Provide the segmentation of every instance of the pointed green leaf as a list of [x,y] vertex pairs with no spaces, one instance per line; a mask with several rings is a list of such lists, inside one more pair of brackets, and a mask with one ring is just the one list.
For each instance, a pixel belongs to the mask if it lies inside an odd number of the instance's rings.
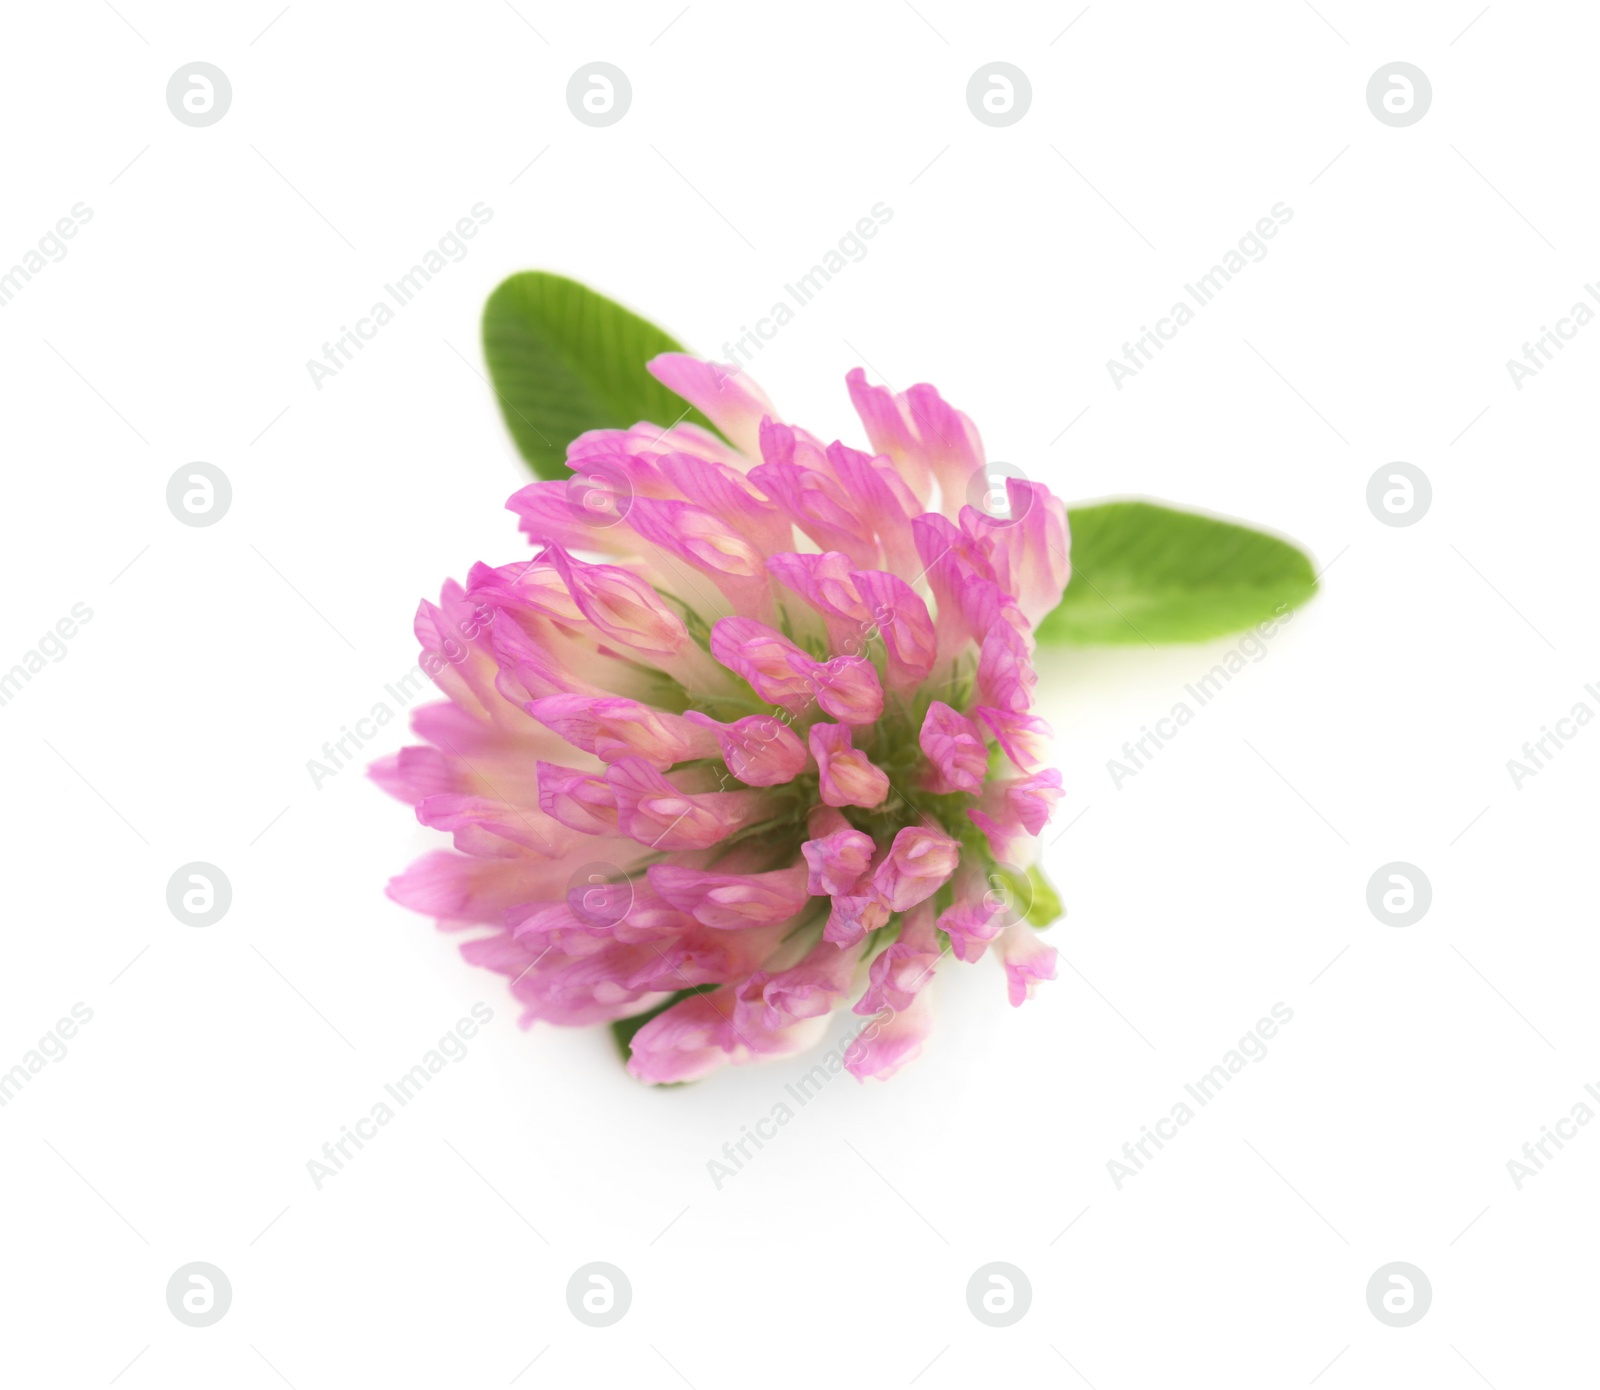
[[1040,643],[1069,645],[1198,642],[1248,628],[1303,603],[1316,592],[1317,583],[1309,558],[1291,543],[1239,524],[1142,501],[1121,501],[1069,509],[1072,573],[1062,603],[1042,620],[1035,633]]
[[1031,925],[1042,929],[1057,921],[1063,914],[1064,908],[1057,890],[1036,864],[1028,868],[1027,875],[1031,892],[1031,902],[1024,919]]
[[482,330],[488,368],[506,423],[521,454],[542,479],[566,477],[566,446],[583,431],[599,428],[626,428],[645,420],[666,426],[681,420],[710,429],[710,422],[649,375],[644,364],[660,352],[683,351],[680,345],[661,329],[575,281],[545,272],[531,271],[512,275],[498,286],[485,305]]

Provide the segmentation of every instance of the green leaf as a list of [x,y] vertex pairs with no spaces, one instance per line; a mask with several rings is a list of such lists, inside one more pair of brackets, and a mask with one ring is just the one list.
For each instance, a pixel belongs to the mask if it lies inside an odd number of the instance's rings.
[[642,1027],[660,1014],[683,1000],[721,987],[713,983],[681,990],[671,995],[666,1001],[643,1013],[611,1022],[610,1026],[624,1063],[630,1059],[632,1039]]
[[658,353],[683,350],[679,344],[661,329],[573,280],[545,272],[533,271],[513,275],[499,285],[485,304],[482,330],[485,355],[504,419],[522,456],[542,479],[567,477],[566,446],[583,431],[599,428],[626,428],[645,420],[667,426],[681,420],[711,429],[710,422],[649,375],[644,364]]
[[1072,574],[1062,602],[1035,630],[1040,643],[1081,645],[1198,642],[1254,626],[1306,601],[1318,590],[1310,559],[1289,542],[1238,524],[1142,501],[1121,501],[1069,509]]
[[1041,929],[1052,924],[1063,915],[1064,909],[1058,892],[1036,864],[1028,868],[1027,875],[1032,894],[1031,903],[1024,919],[1031,925]]

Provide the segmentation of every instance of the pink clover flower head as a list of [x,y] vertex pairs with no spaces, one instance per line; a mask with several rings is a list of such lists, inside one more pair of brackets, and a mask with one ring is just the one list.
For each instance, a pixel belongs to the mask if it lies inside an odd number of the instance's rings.
[[422,667],[447,698],[414,712],[419,743],[374,763],[372,777],[454,845],[432,851],[390,882],[390,897],[460,933],[467,961],[506,976],[523,1021],[577,1026],[631,1020],[630,1073],[649,1084],[691,1081],[725,1067],[790,1055],[818,1043],[834,1015],[854,1015],[842,1057],[853,1076],[887,1078],[920,1054],[933,1026],[933,982],[947,961],[975,962],[994,946],[1014,1005],[1055,974],[1055,955],[996,882],[1016,882],[1063,790],[1060,773],[1047,766],[1050,730],[1035,713],[1034,626],[1059,603],[1070,573],[1066,509],[1043,486],[1009,477],[1000,513],[977,427],[926,384],[895,394],[852,371],[846,382],[869,448],[824,442],[781,418],[767,396],[736,368],[668,353],[649,364],[655,377],[699,409],[720,434],[683,424],[588,431],[568,447],[571,478],[528,484],[509,500],[533,553],[499,568],[479,564],[416,614]]

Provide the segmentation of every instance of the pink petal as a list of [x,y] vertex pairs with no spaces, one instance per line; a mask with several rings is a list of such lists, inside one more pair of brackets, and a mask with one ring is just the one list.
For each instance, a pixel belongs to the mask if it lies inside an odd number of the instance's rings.
[[884,570],[853,571],[851,577],[888,651],[890,682],[899,690],[915,685],[930,674],[937,658],[938,636],[926,605],[904,580]]
[[645,364],[651,374],[666,387],[696,407],[749,459],[760,458],[759,429],[763,416],[776,416],[777,412],[765,395],[741,370],[727,364],[703,361],[682,353],[664,353]]
[[1034,772],[1047,755],[1051,731],[1047,722],[1035,716],[981,706],[972,711],[976,721],[993,732],[1008,758],[1023,772]]
[[838,812],[834,812],[843,824],[838,828],[802,843],[801,850],[809,870],[807,888],[812,895],[840,895],[850,893],[869,866],[875,847],[872,837],[851,827]]
[[1005,929],[998,938],[996,948],[1005,966],[1010,1004],[1019,1006],[1031,997],[1038,983],[1056,978],[1057,952],[1042,942],[1034,929],[1022,923],[1015,923]]
[[652,657],[670,657],[676,655],[690,639],[682,619],[667,606],[651,586],[634,573],[617,566],[584,563],[573,558],[554,545],[546,552],[566,582],[577,606],[604,636]]
[[934,700],[930,704],[919,735],[919,744],[940,778],[931,790],[938,792],[976,792],[982,787],[988,768],[988,748],[979,727],[944,702]]
[[961,847],[958,841],[939,831],[920,826],[908,826],[897,832],[887,855],[874,871],[873,884],[892,911],[903,911],[932,896],[954,873],[960,861]]
[[817,723],[808,731],[808,746],[818,765],[822,800],[829,806],[854,805],[869,808],[881,804],[888,795],[890,784],[886,775],[870,761],[864,753],[854,748],[849,725]]
[[990,551],[998,582],[1017,604],[1032,627],[1059,604],[1070,576],[1070,537],[1066,506],[1044,486],[1009,477],[1006,483],[1009,506],[1008,518],[993,518],[971,507],[962,510],[961,523],[965,531],[990,538]]
[[959,960],[969,963],[978,959],[1005,924],[1001,898],[995,893],[985,892],[956,904],[939,915],[937,926],[950,937],[952,954]]
[[681,761],[716,755],[716,741],[686,718],[652,708],[636,701],[621,698],[560,695],[544,697],[526,705],[530,714],[575,746],[608,762],[629,755],[639,756],[663,770]]
[[799,712],[812,700],[811,668],[816,664],[808,655],[775,629],[748,617],[731,616],[719,619],[713,626],[710,645],[712,656],[724,666],[746,680],[761,698]]
[[619,829],[631,838],[654,849],[669,851],[707,848],[731,835],[759,812],[764,794],[752,791],[688,793],[679,790],[648,762],[636,757],[623,757],[608,765],[604,779],[617,798]]
[[770,786],[788,783],[806,767],[810,760],[807,749],[787,723],[775,716],[761,715],[744,717],[730,724],[723,724],[700,712],[690,710],[684,715],[685,719],[701,726],[713,735],[728,769],[734,777],[750,786]]
[[1032,665],[1027,639],[1008,621],[997,621],[988,630],[982,641],[977,672],[978,695],[983,704],[1018,714],[1026,713],[1032,705],[1037,678]]
[[891,913],[888,905],[868,880],[864,887],[853,893],[833,896],[829,917],[824,930],[824,939],[839,946],[850,946],[859,943],[871,932],[887,924]]
[[754,1026],[770,1030],[784,1027],[793,1022],[828,1015],[849,989],[859,953],[825,941],[818,944],[803,960],[787,969],[774,972],[762,970],[748,978],[738,989],[738,1017]]
[[947,404],[934,387],[921,383],[898,395],[883,388],[867,386],[864,373],[858,368],[847,375],[847,386],[875,452],[889,455],[923,498],[927,498],[926,480],[937,480],[942,510],[952,517],[966,501],[968,487],[986,463],[979,433],[970,419]]
[[718,873],[672,864],[655,864],[647,870],[649,882],[662,898],[708,927],[720,930],[739,930],[788,920],[804,907],[808,898],[804,865],[755,874]]
[[617,833],[618,821],[616,793],[601,775],[541,761],[537,764],[539,808],[545,813],[565,825],[586,834],[595,835]]
[[872,663],[864,658],[855,656],[840,656],[814,666],[810,674],[817,701],[824,712],[843,723],[857,725],[873,725],[883,715],[884,693]]
[[910,1007],[915,997],[931,980],[940,952],[934,930],[934,917],[931,905],[924,903],[908,912],[898,938],[873,960],[869,973],[869,987],[854,1007],[854,1012],[866,1015],[886,1010],[902,1011]]
[[890,1013],[886,1010],[878,1013],[845,1049],[844,1066],[861,1081],[870,1078],[886,1080],[920,1055],[932,1023],[931,992],[922,990],[913,997],[908,1008]]

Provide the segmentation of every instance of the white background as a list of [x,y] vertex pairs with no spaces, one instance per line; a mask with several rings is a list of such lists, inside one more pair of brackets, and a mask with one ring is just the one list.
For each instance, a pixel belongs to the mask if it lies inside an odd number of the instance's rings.
[[[1600,678],[1592,605],[1594,327],[1519,391],[1504,366],[1597,277],[1592,7],[1464,3],[1010,4],[723,4],[193,5],[77,0],[7,9],[1,263],[19,258],[77,201],[94,209],[69,249],[0,310],[6,482],[1,668],[83,601],[95,616],[1,714],[11,890],[0,993],[0,1066],[10,1067],[78,1000],[95,1018],[0,1114],[5,1240],[0,1378],[19,1386],[805,1385],[1346,1386],[1571,1384],[1591,1358],[1599,1132],[1587,1128],[1519,1191],[1505,1165],[1600,1080],[1593,996],[1593,725],[1517,791],[1505,763]],[[480,373],[479,309],[504,274],[536,266],[580,277],[714,355],[880,200],[894,220],[763,353],[754,371],[789,419],[859,443],[842,377],[932,382],[979,423],[989,450],[1073,500],[1143,493],[1292,535],[1326,572],[1322,594],[1144,770],[1117,790],[1105,764],[1230,646],[1058,653],[1040,683],[1068,785],[1044,857],[1067,902],[1060,979],[1013,1012],[994,963],[943,971],[933,1044],[889,1085],[837,1081],[720,1191],[706,1163],[779,1100],[800,1059],[652,1093],[622,1073],[605,1032],[520,1031],[502,979],[464,966],[452,941],[381,894],[426,838],[353,767],[315,790],[305,764],[414,663],[411,611],[448,576],[524,553],[504,499],[526,479]],[[496,1018],[449,1071],[320,1191],[305,1165],[480,999]],[[1279,1000],[1295,1011],[1269,1052],[1119,1191],[1106,1164]],[[1294,211],[1270,249],[1120,392],[1104,365],[1280,200]],[[351,365],[316,390],[304,365],[480,200],[493,221]],[[610,129],[580,126],[563,99],[569,74],[600,58],[630,75],[633,108]],[[568,1314],[566,1279],[595,1259],[623,1267],[634,1286],[629,1316],[599,1331]],[[181,527],[164,504],[168,477],[202,459],[232,479],[232,511],[211,529]],[[1376,67],[1403,58],[1431,76],[1432,109],[1404,130],[1374,120],[1363,94]],[[234,904],[214,928],[182,926],[166,909],[167,878],[192,859],[224,868]],[[980,125],[964,103],[968,77],[996,58],[1030,75],[1033,107],[1009,129]],[[1368,477],[1398,459],[1429,474],[1433,508],[1410,529],[1381,526],[1364,502]],[[233,106],[208,129],[180,125],[164,104],[168,77],[197,58],[229,74]],[[1418,864],[1434,885],[1431,912],[1405,930],[1374,920],[1365,884],[1389,860]],[[234,1300],[222,1322],[193,1330],[167,1312],[167,1278],[195,1259],[226,1271]],[[1434,1289],[1427,1317],[1395,1330],[1367,1311],[1368,1276],[1396,1259],[1422,1267]],[[992,1259],[1027,1272],[1032,1311],[999,1331],[968,1314],[965,1281]]]

